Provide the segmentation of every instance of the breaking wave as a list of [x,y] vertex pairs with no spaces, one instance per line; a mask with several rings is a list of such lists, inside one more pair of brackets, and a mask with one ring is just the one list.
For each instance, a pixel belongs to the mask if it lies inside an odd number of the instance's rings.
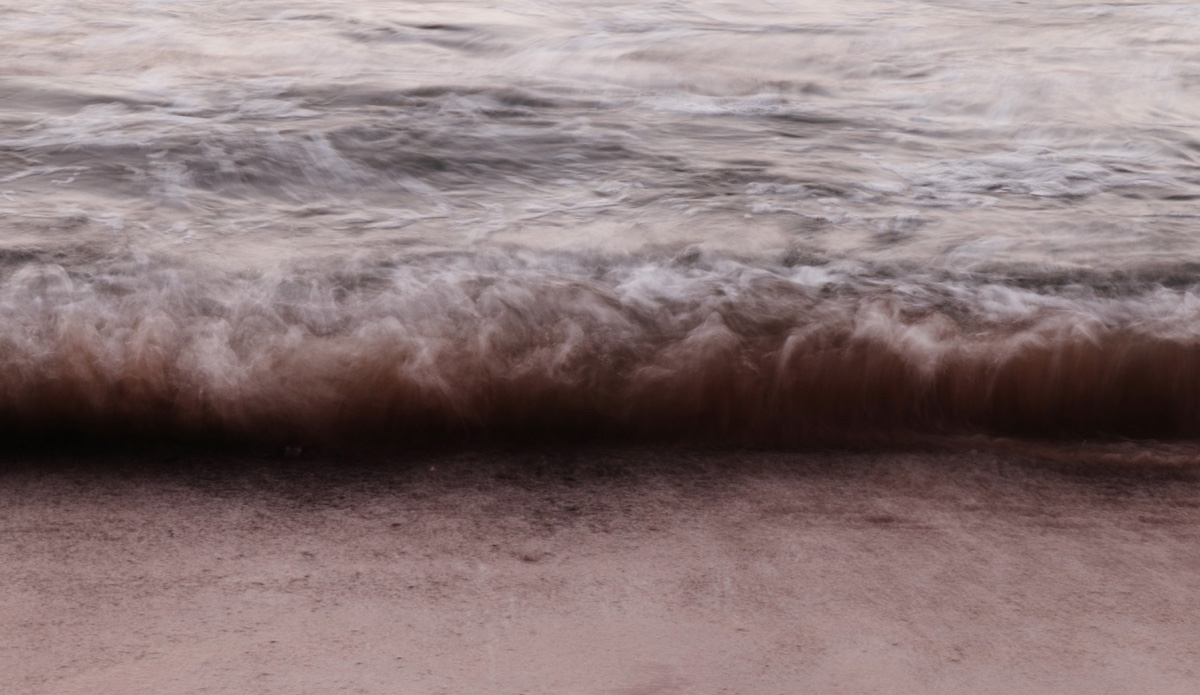
[[843,437],[881,439],[898,432],[1094,437],[1101,436],[1184,438],[1200,434],[1200,300],[1196,288],[1139,280],[1119,282],[1016,281],[1012,276],[950,275],[851,264],[795,265],[764,263],[699,252],[624,256],[511,250],[488,253],[451,253],[300,265],[272,272],[237,273],[141,256],[68,267],[32,260],[10,263],[0,282],[0,420],[7,431],[95,435],[228,437],[261,441],[356,440],[389,444],[465,437],[588,436],[765,445],[799,444]]

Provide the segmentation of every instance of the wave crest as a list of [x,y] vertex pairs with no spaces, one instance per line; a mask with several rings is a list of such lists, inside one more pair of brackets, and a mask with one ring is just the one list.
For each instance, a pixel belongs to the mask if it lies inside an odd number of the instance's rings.
[[595,435],[758,444],[804,443],[832,436],[877,437],[899,431],[1040,435],[1193,437],[1200,429],[1200,303],[1192,290],[1153,288],[1114,297],[1076,286],[1037,290],[1015,288],[996,281],[900,276],[854,266],[794,267],[757,265],[728,258],[607,258],[517,253],[445,255],[242,275],[141,259],[71,270],[50,264],[21,265],[0,282],[0,418],[10,431],[40,430],[129,435],[229,436],[263,440],[356,439],[391,441],[479,436]]

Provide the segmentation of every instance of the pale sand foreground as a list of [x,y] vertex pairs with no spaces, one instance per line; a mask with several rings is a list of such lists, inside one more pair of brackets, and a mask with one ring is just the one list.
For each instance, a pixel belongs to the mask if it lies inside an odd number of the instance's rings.
[[392,462],[247,460],[217,465],[202,457],[146,472],[127,459],[11,466],[0,475],[0,690],[7,694],[342,693],[621,693],[1200,693],[1200,485],[1193,473],[1078,475],[982,454],[812,454],[621,452],[442,455]]

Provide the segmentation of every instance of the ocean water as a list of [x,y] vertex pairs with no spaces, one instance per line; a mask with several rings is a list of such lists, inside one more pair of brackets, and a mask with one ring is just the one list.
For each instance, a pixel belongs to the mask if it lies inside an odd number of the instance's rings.
[[1200,53],[1200,4],[889,0],[585,2],[579,0],[286,2],[270,0],[0,1],[0,422],[7,432],[233,437],[286,442],[354,438],[399,445],[414,438],[571,435],[763,445],[923,436],[1187,441],[1200,435]]

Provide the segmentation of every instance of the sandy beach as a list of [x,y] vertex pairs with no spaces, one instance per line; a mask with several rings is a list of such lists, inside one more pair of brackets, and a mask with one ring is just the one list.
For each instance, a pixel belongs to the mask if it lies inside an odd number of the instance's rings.
[[1103,695],[1200,693],[1200,3],[1177,0],[922,2],[883,0],[506,0],[204,0],[0,0],[0,695]]
[[142,458],[56,458],[5,466],[0,493],[0,667],[8,694],[347,693],[638,693],[1192,693],[1200,682],[1200,484],[1192,470],[1066,470],[1008,455],[980,453],[710,452],[623,450],[430,454],[391,459],[189,457],[148,467]]

